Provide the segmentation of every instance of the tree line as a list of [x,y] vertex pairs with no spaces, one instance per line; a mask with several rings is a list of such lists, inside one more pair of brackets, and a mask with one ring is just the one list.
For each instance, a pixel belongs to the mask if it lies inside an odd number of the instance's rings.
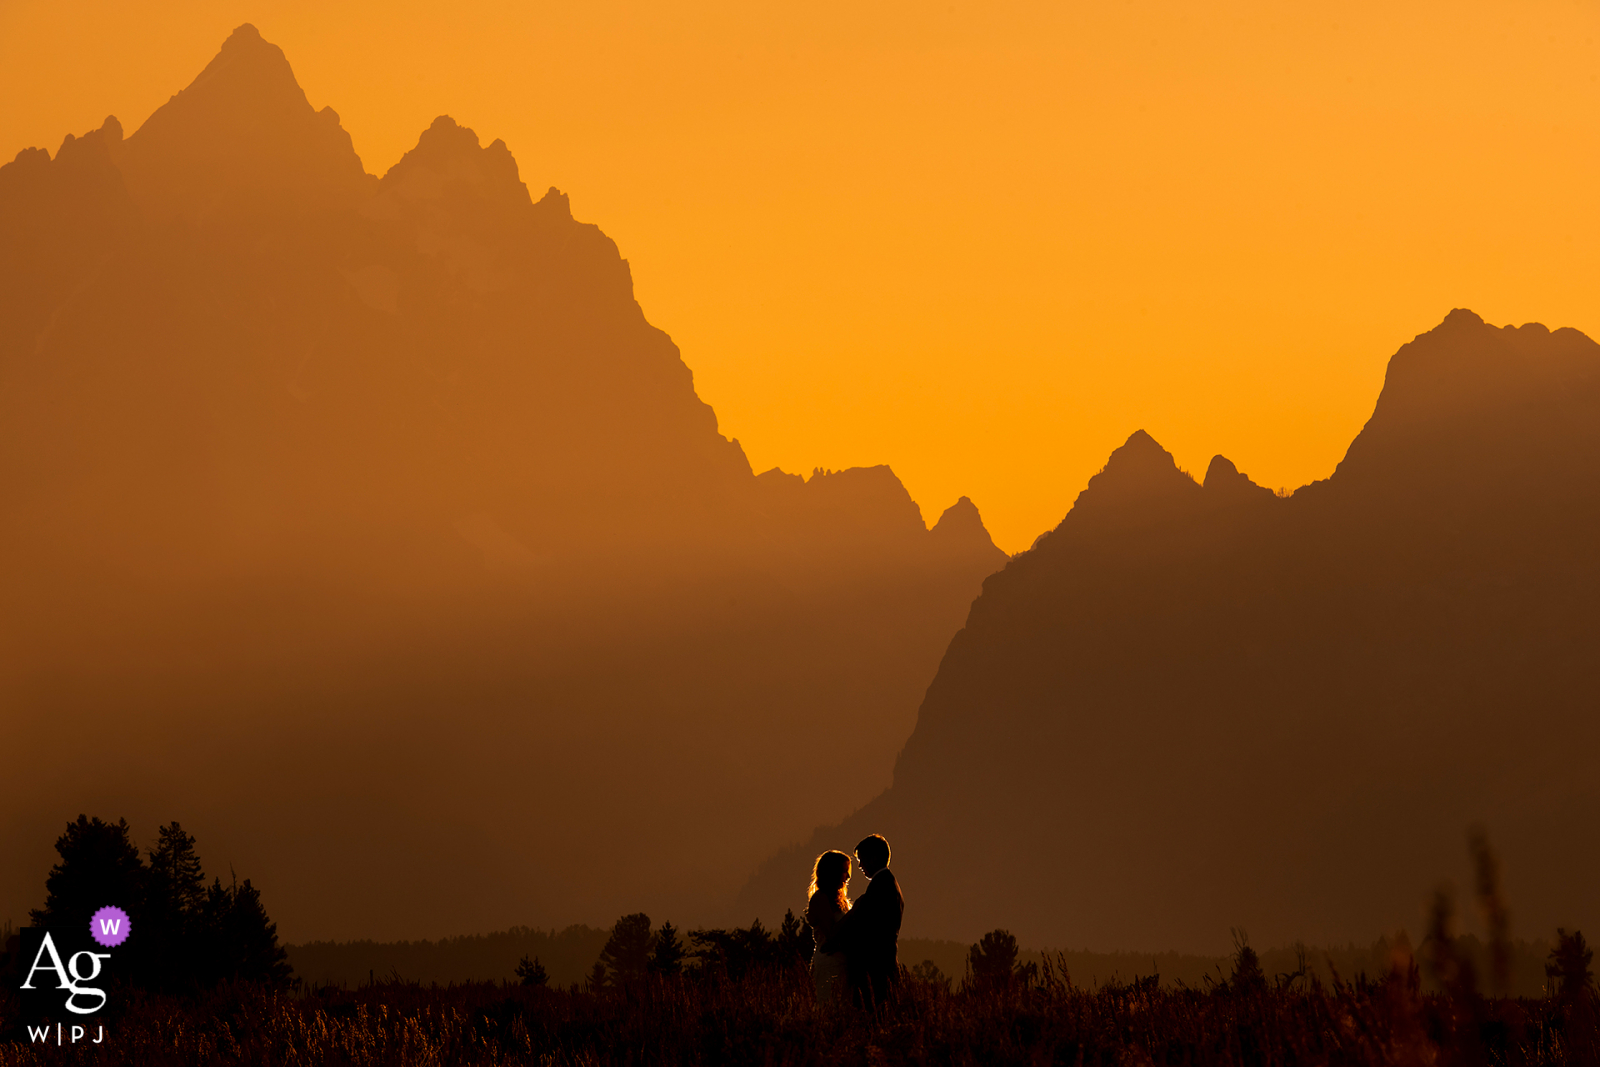
[[284,987],[293,982],[292,970],[256,887],[248,880],[211,878],[209,886],[192,836],[175,821],[159,828],[155,846],[141,853],[125,819],[112,823],[81,814],[54,843],[59,858],[47,875],[45,906],[29,912],[33,926],[58,933],[87,931],[91,916],[102,907],[115,904],[129,914],[130,937],[116,952],[116,977],[135,986],[167,992],[209,988],[233,979]]

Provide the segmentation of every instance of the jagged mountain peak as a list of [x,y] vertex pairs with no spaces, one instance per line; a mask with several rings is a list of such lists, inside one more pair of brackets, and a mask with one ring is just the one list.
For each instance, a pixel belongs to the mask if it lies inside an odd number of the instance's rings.
[[235,29],[223,43],[218,53],[189,86],[172,99],[190,99],[211,95],[234,98],[235,104],[247,98],[259,106],[276,106],[298,110],[310,110],[310,106],[282,49],[264,39],[252,24],[246,23]]
[[323,203],[347,199],[370,188],[370,181],[334,109],[313,110],[281,48],[263,39],[253,26],[246,24],[233,31],[217,55],[188,86],[155,111],[125,143],[118,159],[136,203],[155,218],[174,216],[197,220],[225,205],[248,208],[264,202]]
[[1183,496],[1199,489],[1192,477],[1178,467],[1173,456],[1144,430],[1138,430],[1111,454],[1104,468],[1092,478],[1077,499],[1070,514],[1093,513],[1102,509],[1119,510]]
[[1113,451],[1099,476],[1115,481],[1151,477],[1164,479],[1169,471],[1176,471],[1177,467],[1172,455],[1144,430],[1140,429],[1131,434],[1124,444]]
[[934,532],[944,531],[948,533],[964,530],[981,529],[983,524],[979,510],[969,497],[963,496],[943,512],[933,528]]
[[[497,139],[484,148],[473,129],[457,124],[449,115],[441,115],[420,135],[417,146],[409,151],[384,176],[383,189],[392,189],[405,199],[432,199],[442,196],[452,187],[469,189],[474,195],[489,201],[515,207],[526,207],[533,204],[529,191],[521,180],[517,163],[503,140]],[[554,196],[566,199],[553,189]]]
[[534,206],[537,214],[547,218],[561,220],[571,220],[572,216],[569,196],[552,185]]
[[998,562],[1003,562],[1003,554],[993,543],[992,539],[983,522],[979,509],[967,496],[962,496],[942,513],[930,532],[935,544],[951,550],[976,550],[999,554]]

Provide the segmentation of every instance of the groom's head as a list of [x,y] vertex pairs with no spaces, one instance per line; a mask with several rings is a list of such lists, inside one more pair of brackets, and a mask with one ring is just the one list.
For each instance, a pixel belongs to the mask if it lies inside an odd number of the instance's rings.
[[862,870],[870,877],[888,867],[890,860],[890,847],[885,838],[880,835],[875,834],[865,838],[856,846],[855,853]]

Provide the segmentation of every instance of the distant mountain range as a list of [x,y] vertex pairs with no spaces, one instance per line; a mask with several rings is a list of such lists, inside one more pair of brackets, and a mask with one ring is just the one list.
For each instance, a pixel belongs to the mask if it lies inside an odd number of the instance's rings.
[[967,938],[998,925],[1037,945],[1217,951],[1240,926],[1260,944],[1358,942],[1406,926],[1419,937],[1426,896],[1448,879],[1471,916],[1467,829],[1481,824],[1499,854],[1517,937],[1548,937],[1553,926],[1600,926],[1600,345],[1573,329],[1494,327],[1462,309],[1394,355],[1374,413],[1332,476],[1283,497],[1256,485],[1220,455],[1197,482],[1143,431],[1115,451],[1060,524],[990,579],[946,653],[885,794],[773,860],[743,891],[744,910],[773,915],[797,897],[796,873],[814,853],[880,831],[890,838],[907,904],[907,930]]
[[211,854],[238,856],[288,937],[420,937],[538,922],[603,921],[645,907],[682,924],[716,916],[765,853],[881,790],[927,681],[984,577],[1006,563],[966,498],[930,528],[889,467],[755,475],[738,443],[724,438],[671,339],[644,318],[618,247],[553,189],[534,200],[509,150],[441,116],[381,179],[366,173],[334,111],[310,107],[282,51],[242,25],[203,72],[128,137],[117,121],[0,167],[0,588],[0,703],[14,760],[0,787],[0,917],[37,904],[59,826],[81,811],[130,819],[141,836],[178,817]]

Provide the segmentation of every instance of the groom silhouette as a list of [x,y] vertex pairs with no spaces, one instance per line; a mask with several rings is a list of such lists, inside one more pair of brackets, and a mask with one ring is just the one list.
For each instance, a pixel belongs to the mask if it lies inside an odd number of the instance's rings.
[[897,940],[904,909],[903,898],[894,874],[889,870],[890,846],[884,837],[874,834],[862,840],[855,848],[857,862],[870,881],[868,887],[842,918],[834,934],[824,947],[824,951],[844,953],[851,990],[858,1002],[870,1005],[883,1003],[898,980]]

